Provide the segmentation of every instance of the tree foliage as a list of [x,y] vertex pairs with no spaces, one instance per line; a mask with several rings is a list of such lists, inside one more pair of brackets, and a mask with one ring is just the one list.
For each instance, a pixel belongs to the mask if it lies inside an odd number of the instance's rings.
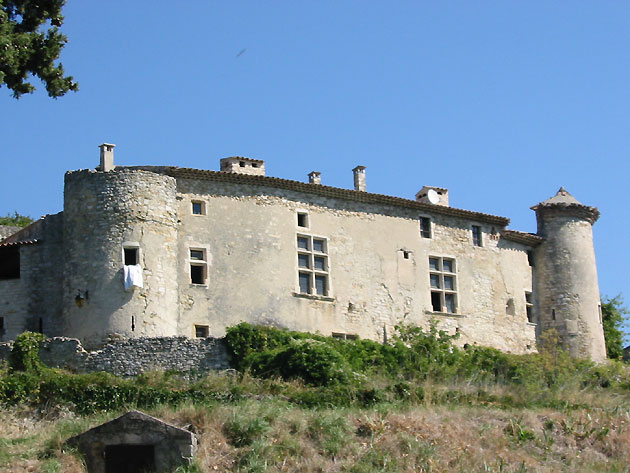
[[627,308],[623,306],[623,300],[620,294],[613,298],[604,298],[601,305],[602,315],[602,321],[606,346],[607,355],[609,358],[618,359],[623,356],[624,343],[623,338],[624,335],[622,329],[626,315],[630,313]]
[[32,93],[36,88],[28,81],[29,75],[37,76],[43,81],[49,96],[55,98],[63,95],[69,91],[78,91],[78,85],[71,76],[64,77],[64,70],[62,64],[55,64],[67,40],[66,36],[59,31],[58,27],[62,25],[64,19],[61,12],[66,0],[0,0],[0,86],[5,85],[13,91],[13,97],[18,98],[25,93]]
[[25,216],[18,214],[16,210],[12,216],[10,213],[3,217],[0,217],[0,225],[8,226],[25,227],[33,223],[33,219],[31,217]]

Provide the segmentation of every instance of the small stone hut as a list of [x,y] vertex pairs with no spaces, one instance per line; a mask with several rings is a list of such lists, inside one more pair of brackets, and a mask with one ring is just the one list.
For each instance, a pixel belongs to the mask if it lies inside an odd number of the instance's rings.
[[179,466],[190,462],[196,450],[197,440],[193,433],[166,423],[158,419],[136,410],[133,410],[121,416],[69,439],[67,444],[78,449],[83,456],[89,473],[110,473],[171,472]]

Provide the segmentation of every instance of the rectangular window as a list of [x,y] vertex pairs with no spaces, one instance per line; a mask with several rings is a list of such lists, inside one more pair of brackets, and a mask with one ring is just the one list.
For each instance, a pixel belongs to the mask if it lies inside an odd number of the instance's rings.
[[306,294],[324,296],[328,296],[330,291],[329,286],[329,267],[327,251],[327,239],[304,235],[297,235],[297,242],[298,274],[299,293]]
[[207,272],[206,251],[203,249],[190,249],[190,272],[191,284],[200,285],[205,285],[207,278]]
[[429,278],[431,293],[431,303],[433,312],[442,312],[454,314],[457,313],[457,283],[455,271],[455,259],[436,257],[429,257]]
[[308,214],[304,212],[298,212],[297,215],[297,224],[299,227],[308,228]]
[[525,295],[526,314],[527,316],[528,322],[533,323],[535,323],[534,315],[533,310],[533,304],[532,293],[527,291],[526,290]]
[[135,265],[139,264],[139,247],[123,247],[124,259],[124,265],[129,266]]
[[198,338],[207,338],[209,335],[209,326],[205,325],[195,325],[195,337]]
[[5,333],[5,326],[4,317],[0,317],[0,337],[4,335]]
[[7,279],[20,279],[20,258],[19,245],[12,246],[0,247],[0,280]]
[[420,233],[422,238],[431,238],[431,219],[427,217],[420,217]]
[[481,228],[482,227],[473,225],[472,228],[472,237],[473,245],[480,247],[482,246],[482,233]]
[[205,202],[201,201],[197,201],[193,200],[191,203],[192,210],[192,214],[195,215],[205,215]]
[[332,335],[333,338],[343,340],[354,340],[358,339],[358,335],[354,334],[341,333],[333,332]]

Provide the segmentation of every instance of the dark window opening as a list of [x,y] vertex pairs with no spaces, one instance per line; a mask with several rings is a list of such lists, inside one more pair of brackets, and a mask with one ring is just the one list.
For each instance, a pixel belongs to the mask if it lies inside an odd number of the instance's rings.
[[0,337],[4,335],[5,333],[5,328],[4,317],[0,317]]
[[202,215],[203,213],[203,207],[202,202],[198,202],[194,201],[192,203],[192,213],[195,215]]
[[209,326],[205,325],[195,325],[195,337],[198,338],[207,338],[209,335]]
[[555,309],[552,309],[552,320],[556,320],[556,313]]
[[534,262],[533,253],[530,249],[530,251],[527,251],[527,257],[529,266],[534,267]]
[[139,257],[138,259],[139,249],[137,248],[124,248],[124,265],[135,265],[139,264]]
[[403,258],[405,259],[409,259],[410,255],[410,252],[408,251],[404,251],[403,249],[402,255],[403,253]]
[[441,298],[441,293],[439,292],[431,292],[431,298],[432,308],[434,312],[440,312],[442,311]]
[[245,167],[246,165],[244,161],[240,161],[239,164],[240,167]]
[[259,167],[259,164],[257,163],[252,163],[252,167],[257,168]]
[[20,279],[20,263],[19,246],[0,247],[0,279]]
[[155,462],[155,445],[137,445],[121,444],[119,445],[110,445],[105,447],[105,473],[129,473],[152,472],[156,471]]
[[133,316],[131,316],[131,328],[132,332],[135,331],[135,317]]
[[472,231],[473,245],[481,247],[482,245],[482,236],[481,227],[479,226],[472,226]]
[[431,238],[431,222],[430,218],[424,217],[420,217],[420,233],[422,238]]
[[38,332],[43,334],[43,321],[42,317],[39,317],[38,322]]
[[532,293],[530,292],[525,292],[526,312],[527,318],[529,323],[535,323],[534,317]]
[[191,283],[194,284],[204,284],[204,266],[191,264],[190,268],[191,272]]
[[308,227],[308,223],[307,214],[305,213],[299,213],[297,214],[297,218],[298,226],[301,227]]

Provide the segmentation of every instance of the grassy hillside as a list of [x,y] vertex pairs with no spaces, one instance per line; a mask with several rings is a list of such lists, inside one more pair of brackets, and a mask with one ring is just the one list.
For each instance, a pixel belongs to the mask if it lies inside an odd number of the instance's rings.
[[241,325],[232,329],[228,337],[238,371],[185,380],[175,373],[149,373],[127,381],[104,374],[75,375],[43,367],[33,355],[37,337],[27,337],[18,345],[10,366],[0,371],[0,471],[84,472],[76,453],[62,448],[65,439],[116,416],[132,406],[196,433],[201,443],[194,464],[182,471],[303,472],[630,472],[630,373],[627,366],[615,361],[602,366],[573,360],[557,349],[554,340],[537,355],[512,356],[484,348],[457,349],[448,336],[436,330],[426,333],[412,327],[401,327],[398,335],[388,346],[366,341],[342,341],[316,336]]

